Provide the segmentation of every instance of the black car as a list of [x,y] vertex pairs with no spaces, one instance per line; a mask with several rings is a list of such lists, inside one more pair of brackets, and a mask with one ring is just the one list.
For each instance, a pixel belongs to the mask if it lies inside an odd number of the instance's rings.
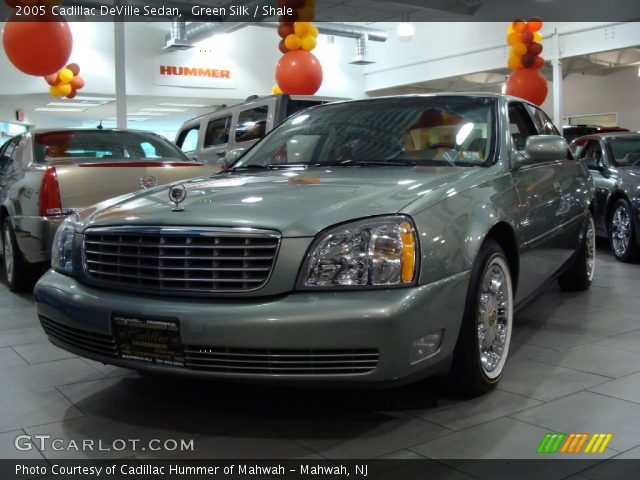
[[596,233],[609,238],[612,251],[617,259],[624,262],[632,262],[640,257],[640,134],[632,133],[604,133],[580,137],[572,142],[571,149],[576,155],[591,171],[596,189],[597,206],[596,219]]

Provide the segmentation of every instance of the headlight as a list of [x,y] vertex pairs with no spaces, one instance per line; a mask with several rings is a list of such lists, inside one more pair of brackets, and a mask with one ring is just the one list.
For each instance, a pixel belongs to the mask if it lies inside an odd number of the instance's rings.
[[338,226],[326,231],[314,241],[306,257],[298,284],[300,288],[316,288],[329,289],[337,287],[365,288],[406,286],[414,283],[417,275],[417,235],[410,217],[399,215],[394,216],[376,217]]
[[78,220],[77,215],[70,215],[65,219],[56,232],[53,242],[52,249],[51,264],[53,269],[62,273],[70,274],[74,271],[73,260],[73,249],[74,237],[76,233],[76,224]]

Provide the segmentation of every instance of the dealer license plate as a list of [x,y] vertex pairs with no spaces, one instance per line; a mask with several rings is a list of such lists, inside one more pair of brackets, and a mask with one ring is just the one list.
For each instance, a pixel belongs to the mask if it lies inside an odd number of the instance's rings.
[[114,331],[119,350],[122,358],[142,361],[159,364],[177,366],[184,366],[185,361],[184,354],[184,347],[181,342],[178,320],[154,319],[117,314],[113,314]]

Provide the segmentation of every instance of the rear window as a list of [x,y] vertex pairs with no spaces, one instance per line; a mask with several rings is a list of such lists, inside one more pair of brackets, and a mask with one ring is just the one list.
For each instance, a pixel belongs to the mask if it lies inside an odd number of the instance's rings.
[[177,148],[167,141],[156,135],[144,132],[135,132],[113,131],[62,131],[41,133],[34,135],[34,156],[37,163],[42,163],[64,159],[86,159],[94,161],[134,160],[153,160],[190,161]]

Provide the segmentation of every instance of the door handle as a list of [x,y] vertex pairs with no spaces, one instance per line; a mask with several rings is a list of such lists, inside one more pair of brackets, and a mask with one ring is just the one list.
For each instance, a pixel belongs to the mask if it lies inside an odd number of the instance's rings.
[[216,155],[221,157],[226,155],[227,151],[219,151],[215,153],[217,154]]

